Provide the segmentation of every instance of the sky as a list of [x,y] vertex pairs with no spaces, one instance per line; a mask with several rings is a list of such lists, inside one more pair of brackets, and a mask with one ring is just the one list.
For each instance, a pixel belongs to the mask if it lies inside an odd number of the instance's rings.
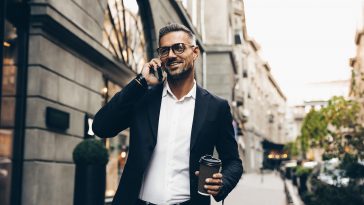
[[300,104],[304,101],[313,100],[326,100],[334,95],[347,95],[349,88],[350,71],[349,59],[355,56],[356,49],[355,40],[355,33],[361,27],[363,6],[362,0],[244,0],[246,20],[248,36],[258,42],[261,47],[260,53],[263,59],[268,62],[271,68],[271,72],[286,96],[290,105]]

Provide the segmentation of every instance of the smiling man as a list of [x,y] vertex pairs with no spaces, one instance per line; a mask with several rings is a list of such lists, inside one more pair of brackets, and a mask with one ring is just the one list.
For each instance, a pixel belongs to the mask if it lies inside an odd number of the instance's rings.
[[[223,200],[237,184],[243,172],[242,163],[238,154],[237,144],[234,138],[230,108],[227,101],[213,95],[196,84],[194,73],[195,62],[199,55],[199,48],[196,44],[195,36],[188,28],[179,24],[170,24],[160,29],[159,38],[158,58],[153,59],[144,65],[142,72],[132,81],[96,114],[93,125],[94,132],[101,137],[113,137],[126,128],[130,128],[130,135],[129,156],[116,194],[113,200],[113,205],[162,205],[210,205],[210,197],[199,194],[197,190],[198,180],[199,161],[200,157],[206,154],[212,155],[215,147],[222,162],[221,173],[215,173],[212,178],[208,178],[205,185],[206,191],[218,201]],[[154,73],[158,73],[159,66],[167,73],[167,78],[160,82]]]

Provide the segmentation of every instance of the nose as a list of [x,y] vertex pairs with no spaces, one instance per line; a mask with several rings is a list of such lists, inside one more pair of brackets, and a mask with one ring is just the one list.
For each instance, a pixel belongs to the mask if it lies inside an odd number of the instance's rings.
[[176,57],[176,56],[172,48],[170,48],[168,54],[168,58],[172,58]]

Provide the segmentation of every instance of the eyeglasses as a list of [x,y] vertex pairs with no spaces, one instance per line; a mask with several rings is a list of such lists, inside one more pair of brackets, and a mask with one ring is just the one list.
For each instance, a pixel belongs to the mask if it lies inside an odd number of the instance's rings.
[[164,57],[168,56],[171,48],[173,52],[175,53],[173,54],[180,54],[184,52],[187,46],[191,47],[195,47],[195,45],[187,45],[183,43],[177,43],[170,46],[161,47],[157,48],[158,55],[161,57]]

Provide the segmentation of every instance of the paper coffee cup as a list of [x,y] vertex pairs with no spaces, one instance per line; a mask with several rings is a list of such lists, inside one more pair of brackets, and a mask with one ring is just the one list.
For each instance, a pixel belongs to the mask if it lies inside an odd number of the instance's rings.
[[220,170],[221,164],[221,160],[216,158],[214,158],[210,155],[204,155],[206,156],[202,156],[199,161],[200,163],[199,173],[198,186],[198,193],[202,195],[208,196],[210,195],[204,187],[205,183],[205,180],[208,178],[212,178],[213,174],[218,173]]

